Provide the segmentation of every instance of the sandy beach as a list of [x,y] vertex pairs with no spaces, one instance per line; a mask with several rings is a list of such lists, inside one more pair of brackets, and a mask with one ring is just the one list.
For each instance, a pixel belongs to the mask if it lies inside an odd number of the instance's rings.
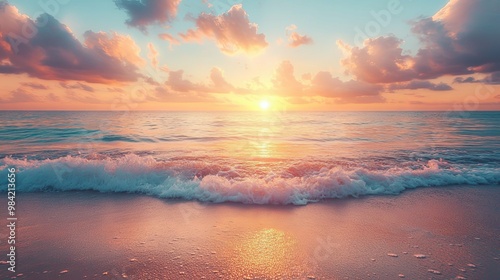
[[[398,196],[375,196],[360,198],[330,200],[305,206],[262,206],[227,203],[221,204],[203,204],[196,202],[170,201],[134,194],[109,194],[93,192],[25,193],[18,195],[18,260],[16,274],[8,272],[6,264],[0,273],[3,279],[21,274],[18,279],[397,279],[497,279],[500,274],[500,218],[498,206],[500,191],[496,186],[484,187],[450,187],[417,189]],[[2,242],[2,252],[6,249]]]

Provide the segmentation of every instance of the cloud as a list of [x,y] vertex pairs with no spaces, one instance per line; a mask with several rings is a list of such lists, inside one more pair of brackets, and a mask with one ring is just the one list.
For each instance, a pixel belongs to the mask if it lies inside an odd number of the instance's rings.
[[60,86],[66,89],[78,89],[83,90],[89,92],[93,92],[95,91],[93,87],[89,86],[79,82],[71,85],[65,82],[60,82]]
[[0,99],[1,103],[20,103],[35,102],[39,102],[40,98],[37,96],[21,88],[18,88],[18,89],[11,91],[11,96],[8,98],[4,98]]
[[392,92],[396,90],[403,90],[407,89],[408,90],[427,89],[433,91],[449,91],[454,89],[449,85],[445,83],[440,83],[436,84],[429,81],[417,80],[413,80],[413,81],[401,83],[390,84],[388,87],[388,92]]
[[499,71],[492,73],[485,78],[483,80],[484,83],[489,84],[500,84],[500,71]]
[[380,95],[383,89],[382,86],[376,85],[354,80],[347,81],[345,82],[334,76],[329,72],[321,71],[308,80],[309,83],[303,83],[295,78],[294,67],[290,61],[283,61],[276,70],[272,82],[274,87],[273,91],[277,94],[286,97],[304,97],[297,100],[307,100],[305,97],[320,96],[328,98],[333,98],[342,103],[363,103],[384,102],[384,98]]
[[110,92],[116,92],[121,93],[125,91],[121,88],[113,87],[109,88],[106,89]]
[[121,35],[115,32],[109,34],[105,32],[96,32],[88,31],[84,33],[85,42],[85,46],[90,49],[95,49],[95,50],[103,52],[110,57],[116,58],[122,61],[126,62],[131,65],[140,66],[144,66],[144,60],[141,58],[140,53],[141,49],[137,46],[132,38],[128,35]]
[[394,37],[381,37],[373,39],[367,39],[362,48],[358,47],[351,47],[340,41],[338,43],[339,47],[343,49],[349,56],[341,61],[342,65],[346,68],[347,72],[366,82],[373,83],[388,83],[405,81],[409,81],[417,76],[413,68],[414,60],[410,55],[403,55],[403,51],[400,45],[402,41]]
[[214,5],[208,1],[210,0],[202,0],[202,2],[206,5],[207,5],[208,8],[210,8]]
[[18,69],[11,64],[0,64],[0,74],[19,74],[23,72],[19,69]]
[[171,92],[186,93],[190,92],[205,93],[226,93],[247,94],[252,93],[252,90],[246,88],[242,88],[236,87],[229,83],[226,79],[222,70],[217,67],[213,67],[210,72],[208,79],[208,83],[196,83],[191,81],[184,78],[184,70],[169,71],[169,76],[165,84]]
[[285,99],[287,103],[299,105],[315,103],[322,103],[323,100],[318,100],[314,98],[308,97],[290,97]]
[[40,83],[26,82],[20,84],[23,86],[29,87],[35,89],[44,90],[49,89],[49,87]]
[[281,95],[289,96],[292,95],[299,96],[304,94],[303,90],[305,86],[295,78],[294,71],[294,67],[290,61],[282,61],[276,70],[272,82],[274,87],[274,91]]
[[473,77],[469,77],[465,78],[461,77],[457,77],[454,79],[454,83],[481,83],[482,81],[482,79],[479,80]]
[[137,28],[146,33],[146,27],[153,24],[163,24],[171,21],[176,16],[178,7],[181,0],[114,0],[117,7],[126,11],[129,17],[129,18],[126,22],[127,25]]
[[336,77],[333,77],[330,72],[320,71],[312,78],[312,86],[309,90],[311,94],[325,97],[338,99],[338,102],[343,103],[368,103],[385,102],[385,99],[380,95],[382,91],[382,87],[378,85],[375,85],[364,82],[354,80],[350,80],[345,82]]
[[167,41],[171,44],[169,45],[178,45],[180,43],[176,38],[171,35],[167,33],[162,33],[158,35],[159,38],[163,40]]
[[161,84],[153,78],[151,77],[145,77],[144,80],[144,82],[149,84],[152,85],[157,86]]
[[166,65],[164,65],[159,68],[159,69],[164,72],[166,73],[170,72],[170,70],[168,66]]
[[[89,31],[84,34],[85,44],[80,43],[71,32],[69,28],[58,21],[49,14],[43,14],[35,21],[31,20],[28,16],[20,14],[16,7],[0,2],[0,62],[0,73],[13,74],[25,73],[33,77],[50,80],[76,80],[99,83],[110,83],[116,81],[134,81],[143,76],[137,72],[141,60],[138,54],[139,49],[130,37],[121,35],[115,33],[109,34],[102,32],[96,33]],[[23,29],[34,30],[30,39],[23,37]]]
[[206,92],[209,90],[205,86],[200,84],[194,83],[190,81],[183,78],[184,71],[182,70],[178,70],[176,71],[171,71],[169,72],[169,76],[166,82],[166,84],[171,90],[184,93],[187,92],[194,92],[192,91],[201,92]]
[[59,102],[61,100],[58,96],[53,93],[49,93],[46,97],[45,100],[51,102]]
[[200,40],[204,38],[209,38],[215,40],[219,48],[223,53],[231,55],[239,53],[256,53],[266,48],[268,45],[264,34],[257,34],[257,24],[250,22],[247,14],[240,3],[231,7],[228,12],[218,16],[210,14],[203,13],[195,20],[196,24],[196,29],[190,29],[184,34],[179,35],[186,41]]
[[148,57],[151,61],[151,65],[155,68],[159,67],[158,66],[158,51],[157,51],[152,43],[148,43],[148,48],[149,50]]
[[186,103],[201,103],[199,102],[208,103],[216,103],[222,101],[209,93],[203,92],[176,92],[164,87],[157,87],[154,96],[150,97],[151,101],[169,102]]
[[354,80],[343,81],[326,71],[319,72],[315,75],[306,75],[308,79],[298,80],[295,76],[293,64],[289,61],[283,61],[278,66],[271,81],[271,87],[262,83],[258,78],[254,78],[251,83],[243,87],[238,87],[228,82],[222,70],[216,66],[211,69],[206,82],[195,82],[185,77],[183,70],[169,71],[169,75],[165,83],[156,87],[152,101],[189,102],[192,98],[194,102],[219,102],[224,99],[220,94],[259,94],[263,91],[280,96],[291,103],[297,104],[310,103],[327,103],[335,101],[337,103],[363,103],[386,102],[381,93],[385,92],[383,86]]
[[210,74],[210,78],[213,84],[213,86],[211,90],[213,92],[223,93],[227,93],[231,92],[235,90],[234,86],[227,82],[223,75],[222,69],[215,67],[213,69],[212,67]]
[[489,73],[500,71],[500,56],[497,51],[500,47],[500,38],[497,27],[500,23],[500,6],[497,1],[483,0],[452,0],[433,17],[420,19],[412,24],[412,31],[419,39],[422,46],[414,56],[404,55],[401,47],[402,41],[392,36],[365,40],[363,47],[351,47],[342,42],[338,43],[346,52],[347,58],[342,61],[348,72],[365,81],[373,83],[387,83],[409,81],[416,79],[431,79],[447,75],[460,75],[476,73]]
[[[105,104],[109,103],[109,100],[105,100],[98,98],[93,94],[92,93],[76,94],[66,93],[66,98],[71,100],[83,103],[90,104]],[[139,101],[134,101],[137,102]]]
[[301,35],[295,31],[297,28],[297,26],[293,25],[293,24],[286,28],[286,29],[288,37],[289,46],[294,48],[299,46],[308,44],[312,44],[313,42],[312,38],[306,35]]
[[289,46],[294,48],[299,46],[308,44],[312,44],[313,40],[309,37],[306,35],[301,35],[296,32],[292,32],[289,36]]
[[454,79],[454,83],[475,83],[494,84],[500,84],[500,70],[496,72],[492,73],[484,78],[482,79],[477,79],[473,77],[465,77],[467,78],[461,77],[457,77]]

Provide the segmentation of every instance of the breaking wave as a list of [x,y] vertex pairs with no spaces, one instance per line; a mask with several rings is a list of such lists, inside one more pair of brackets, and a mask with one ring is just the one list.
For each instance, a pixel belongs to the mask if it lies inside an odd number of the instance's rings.
[[[391,167],[377,168],[369,168],[365,166],[323,166],[316,164],[311,169],[306,166],[279,168],[275,171],[262,174],[253,174],[251,170],[241,171],[230,166],[210,165],[196,161],[168,161],[155,159],[154,157],[130,154],[115,158],[106,157],[98,158],[91,158],[68,156],[55,159],[35,160],[4,158],[0,160],[0,177],[7,178],[8,167],[16,167],[17,192],[78,191],[90,190],[110,193],[115,192],[138,193],[162,198],[192,200],[215,203],[228,202],[236,202],[250,204],[289,204],[302,205],[324,199],[386,194],[395,195],[407,189],[422,187],[435,187],[451,185],[500,185],[500,168],[480,166],[470,167],[451,164],[433,159],[418,166],[400,164]],[[297,169],[301,172],[290,172]]]

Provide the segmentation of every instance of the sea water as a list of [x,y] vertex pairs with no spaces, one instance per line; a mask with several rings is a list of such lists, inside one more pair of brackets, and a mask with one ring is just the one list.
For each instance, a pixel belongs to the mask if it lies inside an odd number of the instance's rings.
[[407,189],[422,187],[439,187],[453,185],[500,185],[500,112],[211,112],[49,112],[1,111],[0,116],[0,178],[7,178],[8,167],[16,167],[17,192],[92,190],[103,192],[121,192],[140,193],[168,199],[196,200],[215,203],[228,201],[255,204],[304,204],[330,198],[358,197],[364,195],[388,194],[396,195]]

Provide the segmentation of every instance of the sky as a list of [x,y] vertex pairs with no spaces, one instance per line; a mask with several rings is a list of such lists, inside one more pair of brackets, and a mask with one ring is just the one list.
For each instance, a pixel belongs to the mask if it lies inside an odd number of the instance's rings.
[[500,110],[500,0],[447,0],[425,1],[399,0],[366,0],[352,1],[330,0],[301,1],[297,0],[106,0],[42,0],[38,1],[0,0],[0,110],[172,110],[199,111],[226,110],[375,111],[438,110],[449,111]]

